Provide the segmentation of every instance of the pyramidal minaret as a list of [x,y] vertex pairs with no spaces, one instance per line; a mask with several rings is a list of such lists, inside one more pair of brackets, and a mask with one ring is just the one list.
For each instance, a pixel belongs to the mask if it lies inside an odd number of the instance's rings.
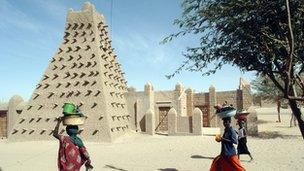
[[[70,102],[81,106],[81,110],[88,118],[85,124],[80,127],[80,136],[87,140],[105,142],[110,142],[129,131],[129,124],[130,116],[127,111],[126,100],[124,94],[127,90],[127,87],[123,72],[111,45],[111,41],[108,35],[107,26],[103,15],[96,12],[94,5],[86,2],[81,11],[68,10],[63,40],[58,49],[55,55],[51,58],[47,68],[32,95],[27,105],[18,117],[8,137],[10,141],[45,140],[53,139],[52,135],[56,122],[55,118],[62,115],[62,107],[64,103]],[[59,133],[64,133],[65,129],[62,125]]]

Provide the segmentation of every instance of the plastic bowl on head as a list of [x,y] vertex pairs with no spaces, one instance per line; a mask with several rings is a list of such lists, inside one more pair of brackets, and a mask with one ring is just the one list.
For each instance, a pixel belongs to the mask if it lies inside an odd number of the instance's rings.
[[245,114],[236,114],[235,117],[235,119],[240,120],[238,121],[247,120],[247,115]]
[[82,125],[86,122],[84,121],[88,118],[85,116],[80,117],[78,116],[65,116],[63,119],[63,125]]
[[218,113],[217,114],[220,118],[233,117],[235,114],[236,116],[236,110],[234,109],[230,109],[232,110],[229,110]]
[[235,116],[234,117],[235,119],[242,120],[246,120],[248,115],[251,114],[245,110],[243,110],[238,112],[237,112]]
[[75,105],[71,103],[64,103],[63,108],[63,113],[66,117],[66,115],[71,115],[75,113]]

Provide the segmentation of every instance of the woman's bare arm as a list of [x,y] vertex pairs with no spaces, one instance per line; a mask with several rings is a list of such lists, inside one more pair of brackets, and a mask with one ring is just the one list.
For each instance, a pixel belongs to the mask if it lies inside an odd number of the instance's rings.
[[59,127],[62,120],[62,118],[60,117],[58,118],[57,119],[57,123],[55,127],[53,132],[53,136],[58,139],[59,139]]

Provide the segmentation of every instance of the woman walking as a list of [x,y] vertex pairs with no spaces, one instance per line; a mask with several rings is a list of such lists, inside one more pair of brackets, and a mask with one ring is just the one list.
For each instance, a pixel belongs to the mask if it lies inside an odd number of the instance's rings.
[[91,162],[89,155],[81,139],[77,136],[78,130],[78,126],[76,125],[69,125],[66,127],[66,131],[69,136],[64,136],[59,134],[58,132],[61,120],[63,119],[59,118],[55,127],[53,134],[53,136],[59,140],[60,146],[59,144],[58,161],[58,167],[59,171],[79,171],[82,165],[85,163],[86,169],[92,169]]
[[247,144],[247,138],[245,126],[245,121],[239,121],[238,123],[240,127],[238,133],[238,144],[237,148],[238,154],[238,158],[240,158],[240,155],[243,154],[248,154],[250,157],[250,161],[254,160],[253,159],[252,155],[251,154],[248,149]]
[[221,154],[214,159],[210,169],[210,171],[244,171],[246,170],[242,167],[236,154],[236,150],[233,144],[237,144],[238,143],[237,134],[235,130],[230,126],[231,122],[231,117],[227,117],[223,118],[223,123],[224,127],[225,127],[223,136],[221,138],[220,136],[216,137],[216,141],[221,142]]

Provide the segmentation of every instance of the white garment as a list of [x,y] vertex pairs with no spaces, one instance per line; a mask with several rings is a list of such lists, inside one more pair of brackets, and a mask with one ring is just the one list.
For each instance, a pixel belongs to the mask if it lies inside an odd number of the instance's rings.
[[245,128],[242,128],[238,130],[238,139],[246,137],[245,136]]

